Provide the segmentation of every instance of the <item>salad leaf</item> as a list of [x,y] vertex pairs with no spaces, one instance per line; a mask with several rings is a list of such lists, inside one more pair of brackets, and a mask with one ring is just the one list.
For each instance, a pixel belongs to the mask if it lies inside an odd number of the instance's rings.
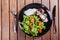
[[[23,27],[22,28],[24,29],[22,29],[25,33],[30,34],[33,36],[37,36],[38,34],[38,30],[41,29],[45,30],[47,28],[44,26],[44,22],[41,23],[43,24],[38,25],[37,21],[38,23],[40,20],[40,18],[36,15],[36,11],[35,14],[31,16],[29,16],[23,15],[23,19],[22,23]],[[34,22],[31,23],[30,20],[31,19],[34,18]],[[29,28],[30,24],[32,25],[32,29]]]

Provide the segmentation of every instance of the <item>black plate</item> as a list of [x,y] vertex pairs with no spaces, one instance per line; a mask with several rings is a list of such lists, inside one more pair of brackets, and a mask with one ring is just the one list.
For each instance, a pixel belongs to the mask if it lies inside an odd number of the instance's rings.
[[[44,31],[40,34],[38,34],[38,36],[42,36],[43,35],[47,32],[48,32],[49,28],[50,29],[52,22],[52,20],[51,20],[49,15],[47,11],[45,10],[48,10],[48,8],[42,4],[36,3],[32,3],[28,5],[27,5],[20,11],[19,16],[19,21],[22,22],[23,20],[24,11],[30,8],[34,8],[38,9],[39,8],[43,8],[45,11],[47,15],[48,19],[48,22],[44,23],[45,27],[46,25],[46,30],[42,30]],[[32,36],[33,35],[27,34],[28,35]],[[22,26],[22,25],[21,24],[21,26]],[[26,33],[25,32],[25,34],[26,34]]]

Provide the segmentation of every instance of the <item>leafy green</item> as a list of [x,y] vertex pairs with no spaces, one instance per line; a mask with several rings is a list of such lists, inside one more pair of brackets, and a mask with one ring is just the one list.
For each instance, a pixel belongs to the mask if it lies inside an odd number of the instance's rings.
[[[43,21],[41,25],[39,25],[36,23],[40,21],[40,19],[36,14],[36,12],[34,15],[30,16],[23,15],[23,22],[22,20],[23,27],[22,28],[24,29],[22,29],[25,33],[30,34],[33,36],[37,36],[38,34],[38,30],[40,29],[44,29],[45,31],[46,27],[45,28],[44,23]],[[34,22],[32,24],[30,21],[31,18],[34,18]],[[32,29],[29,28],[30,24],[34,25],[33,26]]]

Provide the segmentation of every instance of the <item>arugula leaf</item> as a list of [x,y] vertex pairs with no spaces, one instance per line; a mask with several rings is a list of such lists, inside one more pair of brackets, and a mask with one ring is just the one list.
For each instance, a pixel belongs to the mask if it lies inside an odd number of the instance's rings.
[[[45,31],[46,27],[45,28],[44,23],[43,21],[41,25],[39,25],[36,23],[40,21],[40,18],[36,15],[36,11],[34,14],[35,15],[29,16],[23,15],[23,19],[22,24],[23,22],[23,27],[22,28],[24,29],[22,29],[25,33],[30,34],[33,36],[37,36],[38,34],[38,30],[40,29],[44,29]],[[34,18],[34,22],[32,24],[30,21],[31,18]],[[31,23],[33,27],[32,28],[31,30],[29,27]]]

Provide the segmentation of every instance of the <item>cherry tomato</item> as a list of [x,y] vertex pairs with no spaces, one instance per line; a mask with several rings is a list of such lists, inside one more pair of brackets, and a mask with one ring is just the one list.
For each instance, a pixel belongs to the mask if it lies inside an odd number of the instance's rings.
[[37,31],[39,32],[37,33],[42,33],[42,29],[41,29]]
[[30,25],[29,28],[32,29],[32,25]]
[[42,24],[41,20],[40,22],[39,20],[38,25]]
[[34,18],[33,17],[30,21],[32,24],[34,22]]

